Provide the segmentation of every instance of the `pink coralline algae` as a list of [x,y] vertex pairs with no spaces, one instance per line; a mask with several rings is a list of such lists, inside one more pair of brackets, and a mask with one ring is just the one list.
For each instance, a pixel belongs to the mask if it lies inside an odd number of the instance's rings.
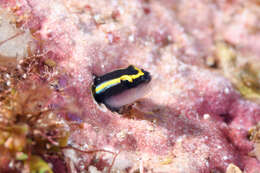
[[[227,167],[232,163],[233,168],[248,173],[260,172],[260,163],[251,151],[256,151],[255,144],[256,140],[251,140],[249,131],[256,126],[260,119],[259,90],[257,80],[259,76],[241,83],[241,69],[245,63],[254,65],[260,54],[256,43],[260,41],[256,19],[259,14],[259,4],[255,1],[212,1],[167,0],[155,1],[149,0],[115,1],[111,0],[85,1],[22,0],[18,2],[8,1],[0,1],[1,7],[19,19],[19,28],[23,30],[30,30],[36,45],[35,55],[40,52],[39,65],[49,68],[42,68],[38,71],[30,71],[29,81],[39,80],[51,87],[52,93],[44,104],[58,116],[59,122],[65,123],[69,131],[69,135],[66,147],[62,146],[62,158],[41,157],[47,162],[52,163],[54,172],[62,168],[63,172],[99,171],[108,172],[140,172],[209,173],[226,172]],[[151,72],[152,78],[149,94],[125,108],[121,113],[112,112],[103,105],[96,104],[91,89],[94,75],[98,76],[117,69],[127,67],[130,63]],[[257,68],[252,67],[259,75]],[[214,62],[208,66],[209,60]],[[250,20],[246,20],[248,15]]]

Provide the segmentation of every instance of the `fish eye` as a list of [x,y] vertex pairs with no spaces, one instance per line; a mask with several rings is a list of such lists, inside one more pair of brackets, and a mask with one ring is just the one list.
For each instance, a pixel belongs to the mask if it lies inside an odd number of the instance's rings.
[[142,79],[140,80],[145,80],[145,76],[144,75],[140,77]]
[[95,79],[97,82],[101,81],[100,77],[96,77]]

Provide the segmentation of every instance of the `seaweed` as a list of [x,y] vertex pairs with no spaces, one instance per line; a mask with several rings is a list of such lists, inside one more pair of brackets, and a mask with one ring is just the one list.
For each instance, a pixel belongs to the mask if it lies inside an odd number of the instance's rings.
[[257,122],[259,123],[251,128],[250,129],[248,133],[248,137],[250,141],[252,141],[254,145],[254,149],[253,150],[249,152],[249,155],[253,157],[256,157],[259,162],[260,158],[260,122]]
[[69,134],[69,130],[67,124],[63,121],[60,118],[55,111],[49,108],[47,104],[53,93],[53,91],[48,84],[37,76],[44,72],[41,71],[43,64],[38,56],[27,58],[15,67],[7,67],[1,66],[0,84],[1,88],[0,95],[0,159],[4,164],[0,165],[0,172],[19,172],[22,170],[26,172],[34,172],[51,173],[53,172],[50,165],[46,160],[54,154],[62,160],[63,159],[62,148],[67,145]]
[[245,98],[256,102],[260,102],[260,71],[258,70],[260,65],[259,63],[253,63],[249,61],[244,62],[245,60],[236,50],[236,49],[227,43],[223,42],[217,42],[216,45],[216,56],[217,56],[220,63],[220,69],[223,73],[225,77],[226,77],[232,82],[235,87],[241,94]]
[[64,154],[64,150],[71,149],[83,154],[88,154],[92,156],[96,153],[103,152],[108,153],[113,155],[113,159],[108,169],[110,173],[116,158],[119,153],[117,153],[102,149],[96,149],[82,150],[74,147],[68,144],[71,128],[75,125],[79,126],[82,124],[68,121],[59,113],[66,111],[66,108],[53,108],[50,103],[52,98],[61,92],[54,85],[56,78],[53,74],[56,66],[54,61],[46,59],[42,53],[25,58],[14,66],[5,67],[0,65],[0,86],[3,86],[0,92],[0,161],[5,164],[0,165],[0,172],[21,172],[22,169],[25,172],[32,172],[49,173],[56,172],[51,168],[56,166],[57,160],[61,161],[67,173],[70,168]]

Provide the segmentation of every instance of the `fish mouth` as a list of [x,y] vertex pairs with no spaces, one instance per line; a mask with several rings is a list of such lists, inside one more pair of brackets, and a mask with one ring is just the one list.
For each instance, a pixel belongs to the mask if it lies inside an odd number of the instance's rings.
[[149,72],[146,71],[142,69],[143,73],[144,73],[144,77],[143,80],[145,83],[149,83],[151,81],[152,77]]

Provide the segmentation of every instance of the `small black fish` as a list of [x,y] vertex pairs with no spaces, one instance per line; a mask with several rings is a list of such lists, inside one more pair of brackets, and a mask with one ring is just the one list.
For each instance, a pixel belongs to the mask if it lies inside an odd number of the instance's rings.
[[113,71],[108,73],[101,76],[95,77],[94,82],[92,89],[93,95],[98,103],[104,103],[108,108],[116,110],[117,109],[124,105],[129,104],[135,101],[140,98],[146,93],[145,90],[147,90],[147,84],[151,81],[151,77],[150,73],[142,69],[140,69],[132,65],[131,65],[126,68]]

